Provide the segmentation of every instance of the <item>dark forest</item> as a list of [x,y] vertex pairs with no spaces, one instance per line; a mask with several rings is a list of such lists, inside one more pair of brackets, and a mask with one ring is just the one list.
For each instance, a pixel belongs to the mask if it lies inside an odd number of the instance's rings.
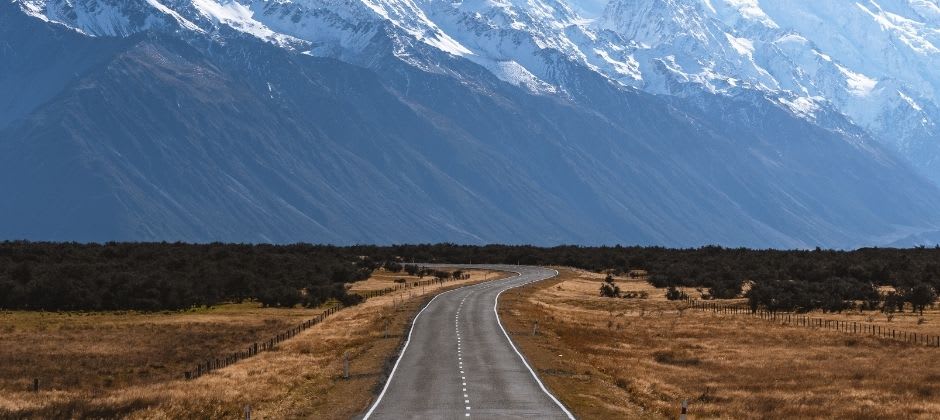
[[356,303],[360,297],[348,294],[344,284],[367,278],[373,270],[384,265],[397,270],[414,263],[486,263],[567,266],[622,275],[633,270],[647,270],[649,281],[659,287],[679,286],[703,289],[705,298],[720,299],[747,296],[752,306],[784,311],[863,309],[893,311],[909,307],[915,311],[935,302],[940,284],[940,248],[832,250],[760,250],[707,247],[692,249],[671,249],[655,247],[594,247],[472,246],[445,244],[343,247],[305,244],[283,245],[135,243],[77,244],[78,243],[0,242],[0,308],[42,310],[104,310],[121,309],[154,310],[181,309],[254,299],[268,306],[317,305],[332,298],[347,304]]

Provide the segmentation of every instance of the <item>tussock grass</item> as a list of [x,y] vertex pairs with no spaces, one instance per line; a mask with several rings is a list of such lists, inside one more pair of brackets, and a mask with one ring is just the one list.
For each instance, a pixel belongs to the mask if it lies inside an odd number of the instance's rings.
[[[939,349],[862,336],[777,325],[745,316],[729,316],[685,310],[683,303],[666,301],[665,290],[658,290],[641,281],[617,280],[621,288],[649,292],[649,299],[615,299],[598,297],[601,277],[563,269],[561,278],[508,291],[501,297],[500,314],[522,350],[549,387],[563,402],[582,418],[676,418],[680,401],[688,398],[691,418],[935,418],[940,411]],[[531,336],[531,323],[538,319],[540,335]]]

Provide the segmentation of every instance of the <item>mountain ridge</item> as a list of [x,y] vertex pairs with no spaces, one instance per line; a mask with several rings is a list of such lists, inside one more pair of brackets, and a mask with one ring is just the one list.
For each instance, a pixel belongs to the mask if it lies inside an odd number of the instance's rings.
[[[10,15],[0,34],[10,57],[28,57],[29,65],[59,68],[72,62],[68,55],[29,57],[23,53],[41,41],[67,51],[74,45],[115,43],[85,74],[60,75],[59,90],[0,130],[1,194],[12,199],[0,204],[0,236],[63,240],[154,240],[358,243],[409,242],[643,244],[690,246],[710,244],[761,247],[850,247],[891,242],[936,228],[940,192],[885,148],[836,114],[824,125],[796,115],[767,91],[740,89],[727,92],[695,91],[688,95],[653,95],[591,67],[591,60],[553,48],[529,49],[527,64],[542,63],[519,83],[491,70],[487,61],[445,51],[372,14],[368,24],[338,24],[363,37],[356,51],[342,49],[342,42],[318,44],[287,33],[274,37],[254,26],[220,24],[199,14],[196,1],[161,2],[172,14],[153,6],[154,1],[134,3],[168,15],[167,26],[150,26],[126,36],[95,35],[72,30],[25,13]],[[23,73],[0,69],[0,80],[20,81]],[[282,17],[291,2],[271,3],[271,13]],[[490,15],[493,20],[509,17],[504,7]],[[450,38],[462,46],[475,36]],[[268,2],[246,2],[244,7],[262,7]],[[312,14],[321,8],[293,9]],[[7,10],[24,10],[11,1]],[[440,11],[425,16],[440,21]],[[515,37],[528,32],[510,28]]]

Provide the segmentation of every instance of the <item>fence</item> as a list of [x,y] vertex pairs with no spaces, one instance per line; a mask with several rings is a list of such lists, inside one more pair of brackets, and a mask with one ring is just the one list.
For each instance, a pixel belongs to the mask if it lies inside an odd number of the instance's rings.
[[[305,330],[323,321],[329,316],[342,309],[343,305],[338,305],[325,310],[320,314],[265,341],[252,343],[244,350],[224,355],[206,358],[204,362],[198,362],[194,369],[184,372],[184,379],[189,380],[197,378],[217,369],[223,368],[245,359],[253,357],[262,352],[272,350],[280,343],[293,337]],[[355,292],[365,299],[381,296],[401,290],[431,285],[442,285],[453,281],[469,279],[469,274],[465,274],[457,278],[437,278],[397,284],[393,287],[375,290]]]
[[858,335],[874,336],[879,338],[896,340],[916,344],[921,344],[933,347],[940,347],[940,336],[896,330],[873,324],[851,321],[846,321],[817,318],[791,313],[779,313],[761,309],[753,310],[740,306],[726,305],[710,302],[703,302],[690,298],[687,301],[692,309],[723,314],[744,314],[784,325],[823,329]]
[[427,280],[421,280],[408,283],[408,282],[397,284],[394,287],[377,290],[361,291],[355,293],[365,298],[368,298],[380,296],[400,290],[421,287],[431,285],[442,285],[445,283],[460,280],[465,280],[470,278],[470,274],[464,274],[457,278],[440,279],[436,278]]

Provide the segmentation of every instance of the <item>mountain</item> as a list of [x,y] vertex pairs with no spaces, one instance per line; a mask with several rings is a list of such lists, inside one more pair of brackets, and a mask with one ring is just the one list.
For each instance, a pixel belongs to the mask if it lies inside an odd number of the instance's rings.
[[[926,167],[899,157],[899,147],[882,139],[838,103],[795,93],[769,81],[759,64],[748,67],[717,34],[731,15],[692,7],[706,36],[679,37],[668,14],[693,2],[649,2],[650,9],[628,9],[645,2],[608,3],[600,18],[583,18],[586,5],[552,1],[277,0],[273,1],[151,0],[0,0],[0,196],[0,237],[63,240],[153,240],[358,243],[377,242],[628,243],[691,246],[713,243],[757,247],[848,247],[888,243],[939,229],[940,191],[918,171]],[[721,49],[729,62],[715,58],[714,77],[693,63]],[[634,11],[659,24],[645,27],[627,21]]]
[[689,83],[712,92],[731,94],[742,88],[766,92],[812,121],[828,109],[840,113],[911,163],[936,183],[940,181],[940,111],[938,106],[940,51],[940,6],[936,0],[833,1],[815,2],[776,0],[612,0],[594,22],[594,27],[612,31],[636,42],[638,46],[632,51],[646,80],[639,86],[646,91],[677,95],[695,95],[701,89],[689,88]]

